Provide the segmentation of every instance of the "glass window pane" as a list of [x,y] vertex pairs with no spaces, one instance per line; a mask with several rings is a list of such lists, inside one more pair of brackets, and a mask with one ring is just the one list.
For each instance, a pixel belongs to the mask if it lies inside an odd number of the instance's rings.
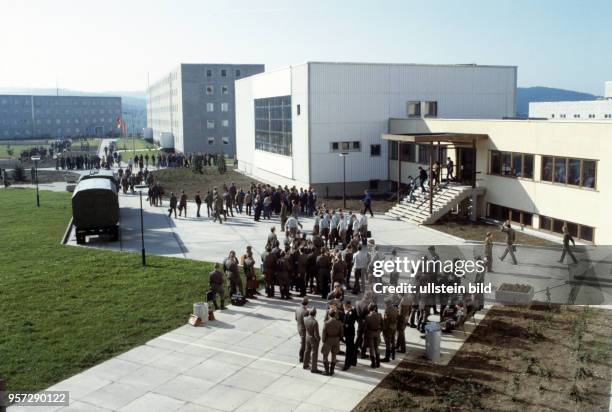
[[515,222],[519,222],[520,224],[520,211],[512,209],[511,211],[511,215],[510,219]]
[[512,157],[511,153],[502,153],[502,175],[507,176],[512,175]]
[[567,159],[565,158],[555,157],[554,168],[554,183],[567,183],[567,166],[566,168]]
[[583,225],[581,225],[580,228],[580,239],[586,240],[592,242],[594,238],[594,229],[591,227]]
[[534,156],[531,154],[524,154],[523,157],[523,168],[522,177],[532,179],[533,177],[533,168]]
[[491,174],[494,174],[499,175],[501,172],[501,153],[497,151],[492,151],[491,154]]
[[553,224],[553,232],[560,233],[562,233],[562,229],[565,222],[561,220],[554,219]]
[[519,177],[523,176],[522,175],[522,155],[515,152],[512,156],[512,175]]
[[527,226],[532,226],[532,217],[533,217],[531,213],[523,212],[523,224]]
[[583,167],[582,174],[582,186],[589,188],[595,188],[596,166],[596,161],[590,160],[584,160],[582,167]]
[[552,174],[553,164],[553,158],[550,156],[542,156],[542,171],[541,180],[543,181],[547,181],[552,182],[553,172]]
[[574,223],[570,222],[566,222],[569,233],[574,237],[578,237],[578,225]]
[[581,163],[580,159],[569,159],[568,164],[568,181],[567,183],[571,185],[580,185],[580,163]]
[[552,228],[552,222],[550,218],[545,216],[540,216],[540,220],[539,225],[540,229],[547,230],[549,230],[549,232]]

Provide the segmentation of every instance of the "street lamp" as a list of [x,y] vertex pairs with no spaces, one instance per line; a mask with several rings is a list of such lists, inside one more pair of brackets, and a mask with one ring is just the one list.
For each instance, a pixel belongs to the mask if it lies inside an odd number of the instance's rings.
[[36,155],[31,157],[32,161],[34,161],[35,169],[35,177],[36,191],[36,195],[37,207],[40,207],[39,193],[38,176],[38,162],[41,158],[40,155]]
[[343,152],[339,154],[340,156],[343,160],[343,208],[346,209],[346,161],[346,157],[347,157],[349,153],[347,152]]
[[144,243],[144,231],[143,214],[142,191],[144,189],[149,187],[146,185],[141,185],[143,184],[139,185],[134,186],[139,190],[140,200],[140,214],[141,236],[141,243],[142,265],[146,266],[145,244]]

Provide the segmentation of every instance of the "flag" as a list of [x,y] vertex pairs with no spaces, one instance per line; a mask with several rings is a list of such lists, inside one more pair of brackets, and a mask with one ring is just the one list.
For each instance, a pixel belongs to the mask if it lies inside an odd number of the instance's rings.
[[116,121],[117,129],[121,130],[120,131],[121,136],[124,137],[127,135],[127,127],[122,117],[123,116],[119,116]]

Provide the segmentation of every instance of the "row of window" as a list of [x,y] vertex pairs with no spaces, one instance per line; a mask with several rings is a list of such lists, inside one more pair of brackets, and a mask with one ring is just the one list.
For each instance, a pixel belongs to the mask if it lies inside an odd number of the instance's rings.
[[[209,112],[214,112],[215,110],[215,103],[209,102],[207,103],[206,104],[206,111]],[[229,103],[220,103],[220,106],[221,112],[228,112],[229,110]]]
[[[208,85],[206,86],[205,87],[205,93],[208,95],[214,95],[214,86],[212,85]],[[224,85],[222,86],[221,87],[221,94],[224,95],[228,95],[229,93],[229,87]]]
[[[575,223],[563,220],[540,215],[539,218],[539,229],[548,231],[559,234],[563,234],[563,227],[567,226],[569,232],[573,237],[587,241],[594,242],[594,228],[589,226]],[[510,220],[513,222],[526,226],[533,226],[533,214],[528,212],[489,203],[488,208],[488,217],[500,221]]]
[[[216,138],[214,137],[207,137],[208,144],[209,146],[213,146],[216,145]],[[221,137],[221,141],[223,145],[228,145],[230,144],[230,140],[229,137]]]
[[[82,106],[97,105],[106,106],[121,106],[121,101],[118,99],[87,99],[89,98],[81,99],[55,98],[46,98],[34,97],[34,106],[39,107],[42,105],[50,105],[59,106],[57,105]],[[32,99],[28,95],[27,97],[14,99],[13,102],[14,105],[32,105]],[[11,104],[11,100],[7,98],[2,98],[0,101],[1,106]]]
[[417,101],[409,101],[406,108],[408,117],[437,117],[438,113],[438,105],[437,101],[423,101],[425,102]]
[[563,227],[566,226],[569,232],[573,237],[587,241],[592,242],[594,241],[594,228],[589,226],[579,224],[559,219],[557,219],[545,216],[540,216],[539,221],[539,228],[548,231],[560,234],[563,234]]
[[[549,156],[541,156],[542,159],[540,180],[553,183],[566,184],[580,187],[591,188],[595,188],[596,184],[596,171],[597,163],[595,160]],[[534,154],[510,152],[490,151],[490,174],[511,177],[520,177],[530,179],[534,178]]]
[[[221,69],[220,72],[220,76],[223,77],[227,77],[228,72],[227,69]],[[207,69],[206,72],[206,77],[209,78],[213,76],[213,69]],[[234,72],[234,76],[235,78],[239,78],[241,76],[241,72],[240,69],[236,69]]]
[[[402,161],[416,163],[417,159],[416,155],[418,150],[418,163],[421,164],[428,165],[430,160],[430,144],[418,144],[411,142],[400,143],[400,155]],[[447,156],[447,147],[443,146],[433,145],[433,161],[438,162],[445,163]],[[398,159],[398,146],[397,142],[390,141],[389,144],[390,157],[393,161]]]
[[[612,118],[612,114],[603,114],[603,118],[610,119]],[[595,119],[597,116],[594,114],[588,114],[588,118],[591,119]],[[565,119],[566,118],[566,114],[559,114],[559,118]],[[574,114],[573,117],[576,118],[581,118],[581,115],[579,114]],[[555,114],[554,113],[549,117],[554,118],[555,118]]]
[[534,159],[534,154],[529,154],[509,152],[491,151],[490,174],[511,177],[520,177],[532,179],[533,177]]
[[[215,120],[207,120],[206,123],[207,127],[206,128],[210,130],[211,129],[215,129],[216,125]],[[224,118],[221,122],[221,127],[225,128],[229,127],[229,120],[225,119]]]

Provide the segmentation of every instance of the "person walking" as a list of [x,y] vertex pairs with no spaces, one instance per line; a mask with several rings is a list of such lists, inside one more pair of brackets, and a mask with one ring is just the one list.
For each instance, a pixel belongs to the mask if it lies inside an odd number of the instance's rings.
[[570,247],[570,241],[575,248],[575,242],[568,229],[567,224],[564,224],[562,229],[563,233],[563,250],[559,262],[563,264],[566,254],[570,256],[574,264],[578,264],[578,261],[574,255]]
[[200,212],[202,201],[200,194],[200,191],[197,191],[196,194],[195,198],[195,202],[197,207],[197,210],[196,217],[201,217],[200,214]]
[[419,172],[419,182],[421,190],[423,193],[426,192],[424,185],[428,178],[428,174],[427,173],[423,168],[424,167],[419,166],[418,168]]
[[354,284],[352,290],[354,295],[359,295],[361,290],[365,290],[365,277],[367,273],[367,268],[369,264],[369,255],[367,250],[363,248],[363,245],[359,245],[357,249],[357,253],[353,256],[354,280]]
[[397,326],[399,314],[397,309],[389,297],[385,302],[385,310],[383,320],[383,333],[385,344],[385,357],[380,362],[388,362],[395,359],[395,335],[397,330]]
[[449,157],[447,157],[446,170],[447,168],[447,182],[449,182],[453,180],[454,178],[454,164],[451,158]]
[[515,266],[518,264],[517,260],[515,256],[515,248],[514,244],[515,240],[515,232],[511,225],[510,220],[507,220],[503,226],[502,225],[501,231],[506,234],[506,248],[503,255],[499,258],[502,262],[509,253]]
[[209,190],[206,195],[204,200],[206,204],[207,210],[207,216],[210,218],[212,212],[214,216],[213,201],[213,195],[211,191]]
[[371,206],[372,202],[371,196],[369,195],[368,190],[364,191],[364,197],[362,201],[362,202],[364,206],[363,212],[364,216],[369,210],[371,217],[374,217]]
[[185,219],[187,216],[187,196],[184,191],[181,191],[181,195],[179,203],[179,208],[178,206],[179,212],[179,216],[182,216],[183,210]]
[[168,216],[170,217],[172,216],[172,212],[174,212],[174,218],[177,218],[177,206],[178,200],[174,193],[172,191],[170,197],[170,201],[168,212],[169,212]]

